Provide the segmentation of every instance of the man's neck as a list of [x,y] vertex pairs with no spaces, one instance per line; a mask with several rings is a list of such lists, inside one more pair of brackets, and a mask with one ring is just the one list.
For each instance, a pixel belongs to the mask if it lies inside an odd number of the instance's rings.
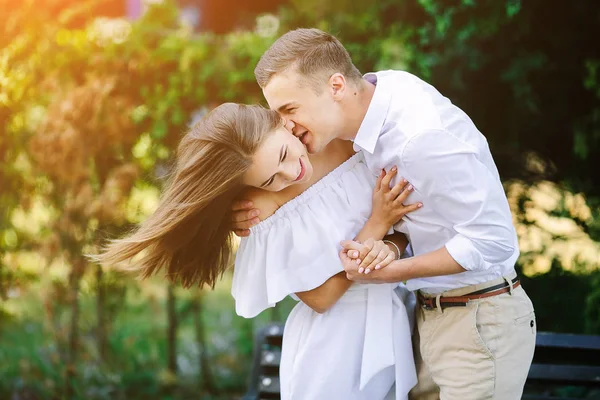
[[351,93],[351,97],[349,98],[348,117],[348,128],[343,139],[350,140],[354,140],[366,115],[375,92],[375,85],[374,85],[363,78],[360,83]]

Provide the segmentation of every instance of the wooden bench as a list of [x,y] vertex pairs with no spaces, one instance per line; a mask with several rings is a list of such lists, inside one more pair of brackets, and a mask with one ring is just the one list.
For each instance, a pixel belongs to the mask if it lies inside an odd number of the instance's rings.
[[[600,399],[600,336],[586,335],[562,334],[543,332],[538,332],[536,340],[536,348],[533,363],[530,369],[523,399],[530,400],[573,399],[577,398]],[[280,399],[279,368],[283,330],[283,324],[271,324],[256,332],[253,363],[250,378],[249,389],[243,400]]]
[[538,332],[536,339],[536,348],[532,365],[530,369],[523,399],[532,400],[571,399],[579,398],[600,399],[600,336],[550,333],[546,332]]
[[279,367],[281,356],[281,351],[283,328],[283,324],[271,324],[257,331],[254,342],[254,355],[248,391],[242,400],[280,399]]

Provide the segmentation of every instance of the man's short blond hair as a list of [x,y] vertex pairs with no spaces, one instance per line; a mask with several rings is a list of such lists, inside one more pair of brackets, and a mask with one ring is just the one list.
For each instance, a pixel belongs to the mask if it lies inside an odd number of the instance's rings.
[[263,54],[254,71],[256,79],[260,87],[264,89],[274,75],[285,71],[292,67],[302,76],[306,78],[306,82],[316,90],[335,73],[342,73],[348,81],[357,82],[362,79],[362,75],[352,62],[350,55],[338,39],[327,33],[315,28],[309,29],[300,28],[286,33],[273,43],[267,51]]

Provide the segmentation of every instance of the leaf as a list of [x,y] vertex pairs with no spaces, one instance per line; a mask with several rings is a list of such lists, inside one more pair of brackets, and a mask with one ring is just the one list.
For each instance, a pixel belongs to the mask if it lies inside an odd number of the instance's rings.
[[158,140],[162,139],[166,136],[167,132],[167,123],[162,119],[157,119],[159,120],[155,120],[155,122],[151,131],[151,137]]
[[518,14],[521,8],[521,1],[519,0],[508,0],[506,6],[506,15],[510,18],[514,17],[517,13]]
[[179,107],[175,107],[171,115],[171,123],[174,125],[180,125],[184,122],[185,116],[181,108]]

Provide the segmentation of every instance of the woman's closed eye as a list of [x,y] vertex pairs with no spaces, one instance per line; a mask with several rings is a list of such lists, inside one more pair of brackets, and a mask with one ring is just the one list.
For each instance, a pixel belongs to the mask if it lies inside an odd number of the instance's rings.
[[274,181],[275,175],[274,175],[269,179],[268,183],[264,184],[263,187],[267,187],[271,185]]
[[[287,145],[285,148],[285,151],[282,147],[281,157],[279,161],[279,165],[285,160],[288,154],[288,150],[289,148]],[[277,174],[274,174],[265,182],[260,186],[264,188],[270,186],[274,181],[275,178]]]

